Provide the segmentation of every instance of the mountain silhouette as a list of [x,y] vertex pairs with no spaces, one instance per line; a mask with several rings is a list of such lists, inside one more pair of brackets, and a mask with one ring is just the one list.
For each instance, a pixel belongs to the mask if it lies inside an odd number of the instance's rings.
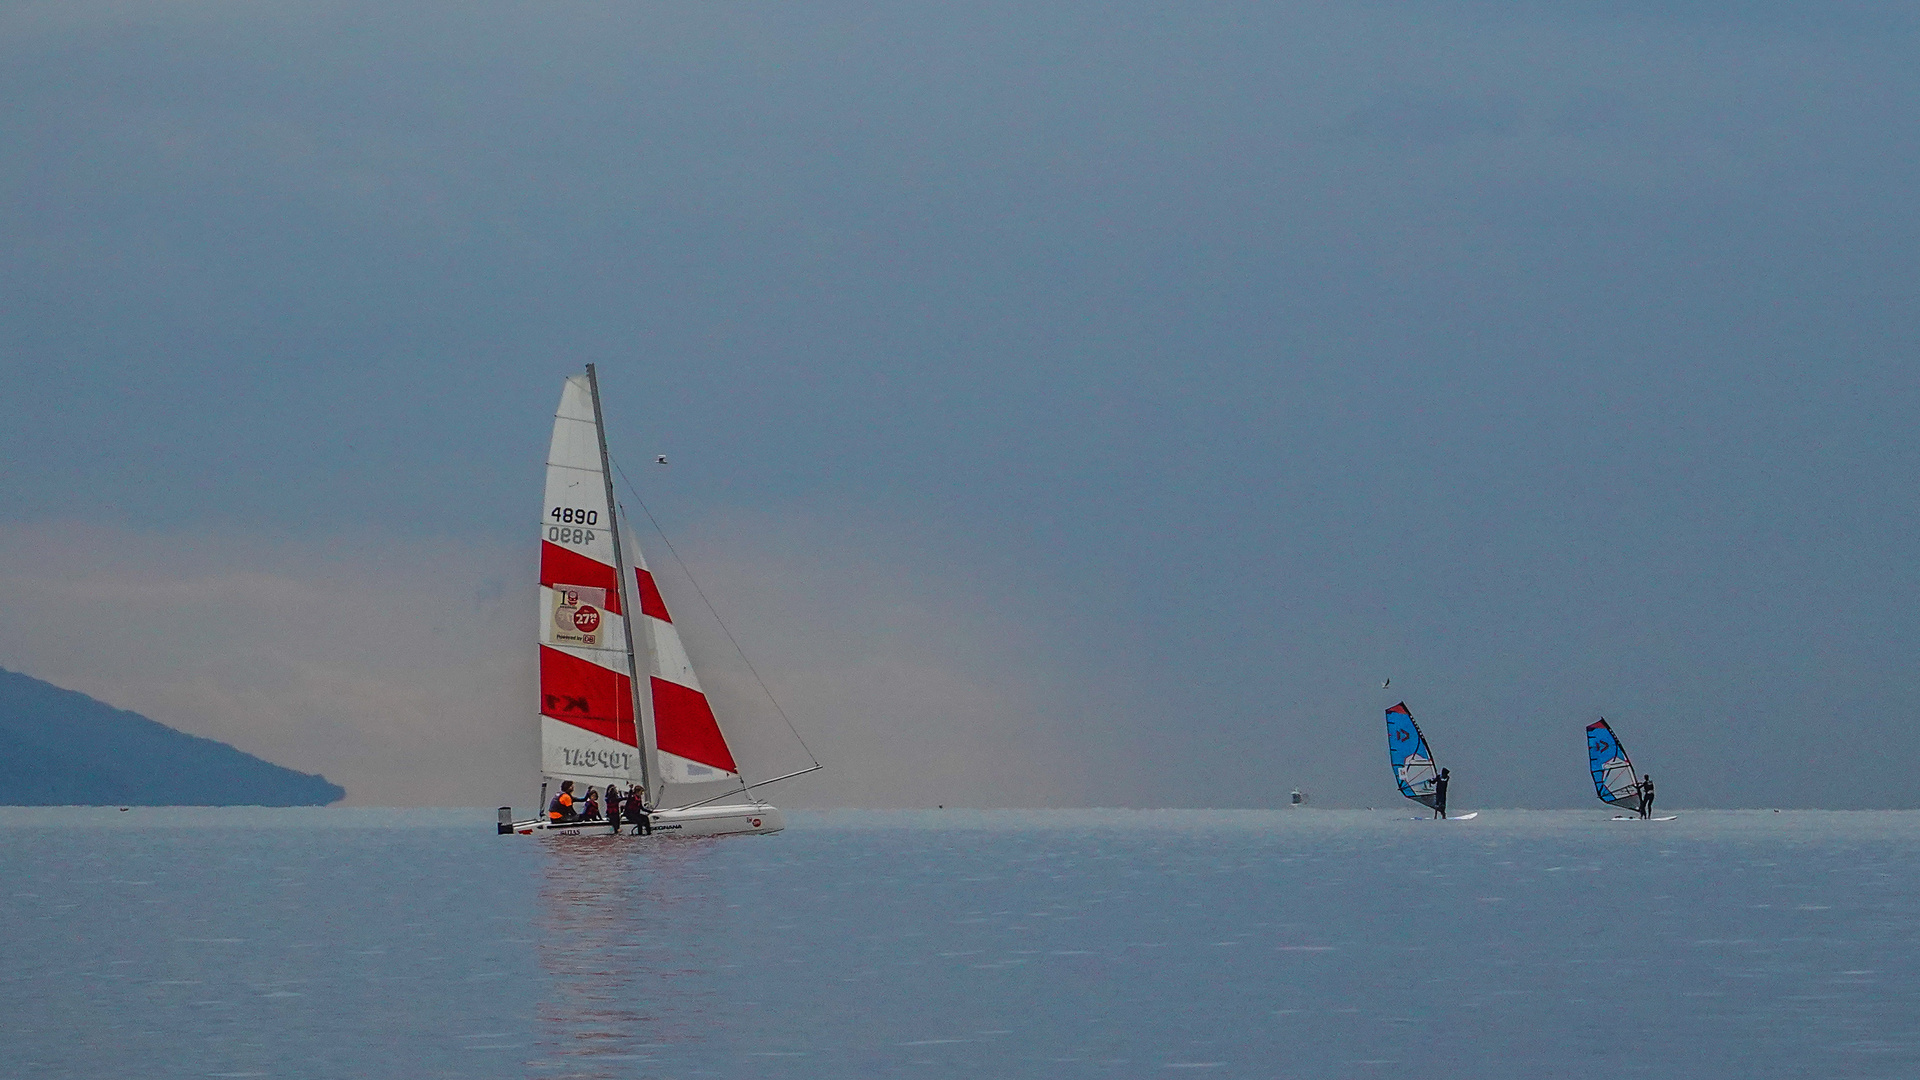
[[239,805],[282,806],[325,805],[344,798],[344,789],[320,776],[284,768],[217,741],[190,735],[130,711],[117,709],[89,697],[19,673],[0,669],[0,805]]

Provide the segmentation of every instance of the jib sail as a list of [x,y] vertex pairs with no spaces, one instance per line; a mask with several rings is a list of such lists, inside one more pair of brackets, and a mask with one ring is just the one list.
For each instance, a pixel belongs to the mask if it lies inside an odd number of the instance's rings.
[[1426,741],[1404,702],[1385,710],[1390,765],[1402,794],[1431,808],[1436,807],[1435,784],[1438,772]]
[[660,780],[662,784],[687,784],[738,780],[738,768],[656,583],[636,544],[632,549],[642,626],[651,645],[650,697]]
[[1609,724],[1603,718],[1587,728],[1591,771],[1598,797],[1604,802],[1638,813],[1642,810],[1642,794],[1634,767]]

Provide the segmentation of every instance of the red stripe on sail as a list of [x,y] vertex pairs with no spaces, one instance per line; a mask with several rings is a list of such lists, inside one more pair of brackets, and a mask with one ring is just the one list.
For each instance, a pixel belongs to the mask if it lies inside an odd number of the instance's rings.
[[642,614],[671,624],[672,619],[650,571],[644,568],[636,568],[635,573],[639,592]]
[[737,774],[738,769],[705,695],[701,692],[655,676],[651,678],[658,746],[660,750],[714,768]]
[[1410,716],[1410,712],[1404,702],[1391,707],[1385,711],[1389,714],[1398,713]]
[[628,745],[638,745],[632,713],[630,677],[553,648],[540,646],[540,670],[541,714]]
[[616,572],[613,567],[567,548],[543,540],[541,550],[540,583],[549,587],[559,584],[580,586],[606,590],[606,609],[613,614],[621,614],[621,604]]

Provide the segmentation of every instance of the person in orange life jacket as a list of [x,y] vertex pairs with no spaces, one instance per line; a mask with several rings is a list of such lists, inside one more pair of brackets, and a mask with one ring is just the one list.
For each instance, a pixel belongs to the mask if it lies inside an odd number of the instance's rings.
[[560,791],[550,803],[548,810],[550,821],[556,823],[577,820],[578,815],[574,808],[574,801],[572,793],[574,785],[572,780],[564,780],[561,785]]
[[582,819],[590,821],[599,821],[602,817],[597,789],[590,787],[588,791]]
[[636,835],[650,835],[652,831],[650,815],[650,810],[646,804],[644,789],[638,785],[634,785],[629,791],[624,811],[625,817],[636,825]]

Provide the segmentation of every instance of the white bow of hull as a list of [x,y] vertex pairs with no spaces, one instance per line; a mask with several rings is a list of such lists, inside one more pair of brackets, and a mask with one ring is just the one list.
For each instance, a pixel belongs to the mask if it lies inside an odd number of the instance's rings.
[[[652,815],[652,835],[664,837],[687,837],[780,832],[785,828],[784,813],[774,806],[762,803],[718,805],[656,810]],[[588,835],[608,835],[614,830],[608,821],[552,823],[543,819],[512,823],[511,830],[525,834],[536,832]],[[636,829],[631,822],[621,822],[620,831],[623,835],[633,835]]]

